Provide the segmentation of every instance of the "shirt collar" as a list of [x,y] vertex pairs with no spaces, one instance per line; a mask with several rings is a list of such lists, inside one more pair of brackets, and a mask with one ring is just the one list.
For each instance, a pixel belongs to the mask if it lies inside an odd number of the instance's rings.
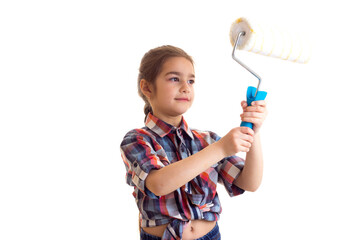
[[[156,117],[150,113],[149,113],[146,118],[145,123],[146,127],[147,127],[161,137],[163,137],[170,133],[172,130],[176,130],[177,128],[167,123]],[[184,118],[183,116],[182,119],[179,129],[181,129],[192,139],[193,139],[193,135],[190,128],[189,128],[187,123]]]

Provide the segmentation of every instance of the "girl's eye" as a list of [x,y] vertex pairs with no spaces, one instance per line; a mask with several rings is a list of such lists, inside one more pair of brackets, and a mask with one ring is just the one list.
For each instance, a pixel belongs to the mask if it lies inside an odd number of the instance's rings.
[[188,83],[192,85],[193,84],[195,83],[195,80],[188,80]]
[[175,77],[169,79],[174,82],[178,82],[179,80],[179,78]]

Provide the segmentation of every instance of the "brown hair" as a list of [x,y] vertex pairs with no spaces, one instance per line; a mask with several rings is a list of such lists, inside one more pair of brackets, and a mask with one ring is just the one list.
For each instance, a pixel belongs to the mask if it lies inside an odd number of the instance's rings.
[[155,81],[159,73],[161,72],[163,64],[171,57],[183,57],[190,61],[193,65],[193,60],[191,56],[190,56],[183,50],[177,47],[169,45],[165,45],[149,50],[143,57],[140,66],[139,70],[137,86],[138,86],[138,93],[145,103],[144,110],[145,115],[147,116],[149,112],[152,113],[152,108],[146,97],[142,92],[140,88],[140,80],[144,79],[155,87]]

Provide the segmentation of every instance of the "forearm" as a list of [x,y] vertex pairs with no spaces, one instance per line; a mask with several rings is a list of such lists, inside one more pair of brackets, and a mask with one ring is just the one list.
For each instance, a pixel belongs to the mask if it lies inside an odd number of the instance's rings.
[[246,154],[246,158],[244,167],[241,173],[234,183],[239,187],[247,191],[251,191],[252,192],[257,190],[261,183],[263,174],[263,158],[260,138],[259,134],[254,136],[254,141],[250,149],[250,151]]
[[189,157],[177,162],[171,164],[158,170],[154,170],[150,171],[145,183],[147,188],[156,195],[159,196],[165,195],[171,193],[191,180],[201,173],[205,171],[213,165],[225,157],[225,155],[221,147],[218,142],[217,142],[210,145],[199,152]]

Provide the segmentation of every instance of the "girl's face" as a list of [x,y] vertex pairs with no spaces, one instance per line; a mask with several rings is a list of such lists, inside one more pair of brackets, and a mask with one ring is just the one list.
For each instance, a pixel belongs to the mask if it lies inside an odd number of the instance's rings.
[[150,99],[149,99],[155,116],[175,126],[179,126],[183,114],[191,107],[194,99],[194,90],[193,85],[195,82],[194,68],[191,62],[185,58],[181,57],[171,57],[163,65],[162,70],[157,77],[155,83],[155,89],[153,89]]

